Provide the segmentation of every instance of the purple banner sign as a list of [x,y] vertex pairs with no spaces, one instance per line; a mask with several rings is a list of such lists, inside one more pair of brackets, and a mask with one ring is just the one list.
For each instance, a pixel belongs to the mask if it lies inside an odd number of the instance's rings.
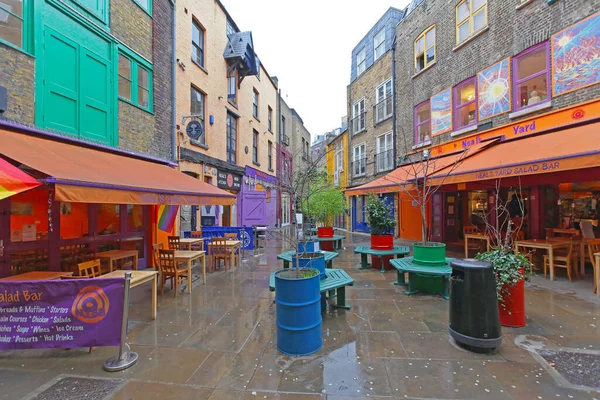
[[121,327],[123,315],[124,292],[125,280],[121,278],[94,279],[41,281],[0,282],[0,350],[51,348],[68,348],[110,346],[118,346],[120,342]]

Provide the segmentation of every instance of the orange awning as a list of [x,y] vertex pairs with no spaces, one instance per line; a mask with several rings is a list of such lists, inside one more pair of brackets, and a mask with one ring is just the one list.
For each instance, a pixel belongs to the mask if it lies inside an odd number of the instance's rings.
[[503,142],[484,151],[466,160],[453,171],[448,174],[448,170],[441,170],[431,177],[439,184],[442,180],[444,184],[472,182],[539,174],[595,167],[600,167],[600,123],[592,124],[528,138]]
[[472,145],[466,149],[447,155],[440,157],[431,154],[428,162],[417,162],[401,166],[388,174],[380,178],[366,184],[345,191],[346,195],[350,196],[370,194],[393,193],[401,191],[403,186],[414,184],[416,180],[426,176],[430,176],[438,171],[448,168],[455,169],[457,165],[463,163],[465,159],[479,152],[483,149],[495,143],[497,139],[494,140]]
[[233,205],[237,197],[218,188],[188,176],[164,164],[62,142],[40,137],[0,130],[0,154],[48,176],[44,181],[55,184],[55,200],[71,202],[122,204],[218,205]]
[[41,185],[41,183],[35,179],[1,158],[0,159],[0,200],[12,196],[16,194],[36,187]]

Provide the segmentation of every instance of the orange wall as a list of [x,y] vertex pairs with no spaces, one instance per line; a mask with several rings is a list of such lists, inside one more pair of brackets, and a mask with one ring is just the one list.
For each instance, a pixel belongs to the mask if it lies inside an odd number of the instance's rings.
[[[420,212],[418,206],[413,206],[413,199],[407,193],[401,192],[398,194],[399,200],[400,234],[401,238],[412,240],[422,240],[421,219]],[[427,211],[427,220],[429,220],[429,208]]]
[[62,202],[61,204],[60,227],[60,233],[61,239],[69,239],[82,237],[88,233],[88,203],[71,203],[71,214],[62,214]]
[[23,225],[28,224],[35,224],[37,232],[48,233],[48,190],[42,189],[36,189],[17,194],[10,199],[14,203],[20,203],[31,204],[32,208],[32,215],[11,215],[10,222],[10,230],[22,230]]

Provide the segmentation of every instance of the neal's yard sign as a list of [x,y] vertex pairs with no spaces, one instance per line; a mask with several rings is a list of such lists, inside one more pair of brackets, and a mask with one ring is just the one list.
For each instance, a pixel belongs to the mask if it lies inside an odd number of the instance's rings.
[[0,350],[47,348],[67,348],[109,346],[118,346],[120,342],[121,327],[123,315],[124,293],[124,278],[111,279],[51,281],[29,281],[0,283]]

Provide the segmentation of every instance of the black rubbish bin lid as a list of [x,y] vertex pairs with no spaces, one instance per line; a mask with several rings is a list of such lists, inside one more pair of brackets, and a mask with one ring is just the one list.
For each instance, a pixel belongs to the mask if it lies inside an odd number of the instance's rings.
[[480,270],[483,269],[493,269],[493,264],[487,261],[470,258],[464,259],[456,259],[450,263],[452,268],[463,271],[469,269],[476,269]]

